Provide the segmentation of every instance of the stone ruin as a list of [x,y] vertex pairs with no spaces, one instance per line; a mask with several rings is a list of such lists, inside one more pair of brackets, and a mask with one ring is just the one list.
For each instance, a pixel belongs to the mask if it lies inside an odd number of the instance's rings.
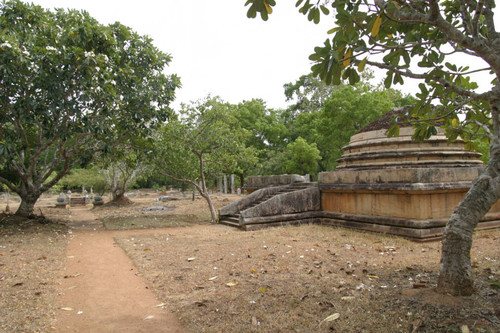
[[[467,192],[473,181],[482,171],[484,167],[479,158],[481,154],[466,150],[464,141],[459,139],[453,143],[448,143],[443,129],[438,127],[437,134],[422,143],[412,140],[414,129],[410,127],[401,127],[399,136],[390,138],[385,135],[390,122],[388,120],[396,115],[398,111],[393,111],[351,137],[350,143],[343,150],[343,154],[335,171],[319,173],[319,186],[321,193],[322,223],[337,225],[365,230],[384,232],[421,240],[429,240],[441,237],[445,226],[454,209]],[[500,226],[500,206],[498,202],[478,225],[476,230],[496,227]]]
[[[448,143],[443,129],[437,128],[437,134],[422,142],[412,141],[414,129],[401,123],[400,136],[390,138],[386,137],[386,130],[392,123],[390,119],[401,114],[404,110],[394,110],[351,137],[350,143],[343,149],[343,155],[335,171],[320,173],[316,192],[309,187],[284,193],[284,188],[293,186],[292,175],[257,177],[250,177],[248,188],[252,193],[247,197],[220,210],[219,214],[221,223],[231,224],[247,230],[269,226],[296,223],[318,223],[397,235],[421,241],[441,238],[445,226],[454,209],[467,192],[473,181],[485,167],[479,159],[480,154],[466,150],[464,141],[460,139],[453,143]],[[500,228],[500,203],[496,203],[475,229]]]

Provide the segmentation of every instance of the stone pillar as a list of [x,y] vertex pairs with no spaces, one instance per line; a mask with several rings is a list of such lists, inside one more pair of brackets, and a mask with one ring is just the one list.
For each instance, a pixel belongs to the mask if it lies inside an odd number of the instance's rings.
[[233,174],[231,174],[230,179],[231,182],[230,187],[231,192],[229,193],[234,194],[235,192],[235,175]]
[[219,191],[222,195],[223,191],[223,177],[221,176],[219,176]]

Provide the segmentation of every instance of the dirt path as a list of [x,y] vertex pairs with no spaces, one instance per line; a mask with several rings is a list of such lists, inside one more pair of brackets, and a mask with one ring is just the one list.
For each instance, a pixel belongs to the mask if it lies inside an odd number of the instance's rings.
[[[125,254],[114,242],[114,236],[126,234],[122,232],[105,231],[102,225],[88,209],[73,209],[71,214],[72,218],[72,226],[67,253],[67,263],[62,284],[63,293],[60,297],[60,308],[57,314],[57,320],[56,332],[184,332],[175,315],[167,310],[157,306],[159,302],[149,290],[143,280],[136,275],[136,270],[131,261]],[[136,231],[126,231],[131,234]]]

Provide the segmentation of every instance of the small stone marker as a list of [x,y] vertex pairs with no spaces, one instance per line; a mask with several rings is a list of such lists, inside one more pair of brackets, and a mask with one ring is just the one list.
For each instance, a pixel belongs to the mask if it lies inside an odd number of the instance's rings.
[[94,196],[93,205],[96,206],[100,206],[104,204],[104,202],[101,196],[100,195],[96,195]]
[[57,199],[56,200],[56,208],[66,208],[66,206],[69,202],[68,198],[61,192]]

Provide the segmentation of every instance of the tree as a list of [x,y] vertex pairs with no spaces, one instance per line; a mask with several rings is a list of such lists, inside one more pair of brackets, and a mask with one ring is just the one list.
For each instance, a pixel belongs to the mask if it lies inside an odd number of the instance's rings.
[[[238,104],[235,109],[235,116],[239,124],[247,133],[245,137],[245,145],[247,148],[247,158],[241,158],[238,162],[234,173],[240,176],[240,183],[243,187],[245,176],[250,173],[258,174],[262,174],[263,170],[261,166],[265,161],[268,161],[271,152],[285,147],[283,143],[287,135],[288,131],[284,124],[280,118],[281,112],[267,108],[264,101],[260,99],[253,99],[249,101],[244,101]],[[258,163],[255,162],[258,157]]]
[[288,144],[285,154],[286,154],[286,159],[284,165],[285,169],[287,173],[298,174],[316,174],[318,167],[318,162],[321,158],[319,150],[317,148],[315,143],[311,144],[307,143],[303,138],[299,137],[295,142]]
[[247,159],[244,143],[246,131],[240,128],[239,124],[234,115],[234,106],[223,102],[218,98],[208,97],[191,105],[184,105],[177,119],[172,119],[159,130],[156,137],[152,155],[158,172],[174,180],[191,184],[207,202],[211,215],[211,222],[216,223],[217,215],[207,188],[207,177],[216,176],[224,171],[233,169],[242,156]]
[[[300,107],[293,121],[290,125],[290,136],[291,140],[301,137],[310,143],[316,143],[322,157],[319,163],[319,171],[326,171],[334,169],[337,165],[336,160],[342,156],[342,147],[348,144],[351,136],[373,121],[377,119],[395,106],[407,105],[411,98],[405,97],[398,90],[375,87],[368,83],[359,82],[353,86],[347,85],[339,85],[328,96],[324,96],[321,105],[317,104],[316,110],[303,111]],[[313,89],[310,94],[315,94]],[[296,106],[291,106],[293,110]]]
[[102,170],[105,180],[107,188],[109,189],[112,195],[112,200],[115,202],[120,202],[124,200],[126,191],[133,183],[138,176],[146,170],[147,166],[142,162],[130,156],[126,159],[112,162],[106,168]]
[[125,137],[145,134],[170,115],[168,105],[174,99],[174,89],[180,85],[177,76],[166,76],[162,72],[171,58],[154,47],[150,38],[141,36],[118,23],[108,26],[101,25],[85,12],[58,10],[54,13],[33,5],[27,5],[14,0],[0,3],[0,163],[16,174],[15,181],[0,174],[0,181],[23,198],[17,214],[25,216],[32,214],[34,204],[42,193],[48,190],[76,165],[91,160],[96,152],[110,151],[115,143],[121,141]]
[[[359,81],[359,74],[367,64],[387,71],[385,85],[402,84],[406,78],[421,80],[417,96],[419,100],[411,110],[411,116],[421,119],[416,124],[415,139],[424,139],[434,132],[434,124],[438,119],[446,129],[450,140],[469,130],[478,135],[487,135],[490,140],[490,160],[484,171],[474,182],[467,194],[455,209],[447,225],[443,236],[441,265],[438,286],[439,292],[466,295],[473,293],[473,281],[470,254],[473,231],[478,222],[500,197],[500,53],[500,33],[496,31],[494,16],[495,0],[424,1],[384,0],[365,1],[357,0],[306,1],[300,0],[295,4],[310,21],[319,22],[321,15],[328,15],[334,8],[336,26],[329,31],[334,37],[326,40],[323,47],[316,47],[310,58],[314,63],[312,67],[313,73],[329,84],[338,84],[344,79],[353,84]],[[245,5],[250,5],[247,15],[254,18],[260,12],[262,19],[267,19],[277,1],[271,0],[248,0]],[[492,81],[483,93],[469,75],[480,72],[490,73]],[[388,134],[397,134],[398,128],[392,127]],[[476,65],[472,70],[467,64]]]
[[129,200],[125,199],[126,190],[133,184],[137,177],[147,172],[150,168],[148,162],[150,152],[151,138],[142,138],[137,136],[135,137],[129,137],[125,138],[116,144],[111,151],[101,153],[97,154],[94,164],[100,168],[105,180],[107,189],[109,189],[112,195],[112,200],[117,203],[129,203]]

